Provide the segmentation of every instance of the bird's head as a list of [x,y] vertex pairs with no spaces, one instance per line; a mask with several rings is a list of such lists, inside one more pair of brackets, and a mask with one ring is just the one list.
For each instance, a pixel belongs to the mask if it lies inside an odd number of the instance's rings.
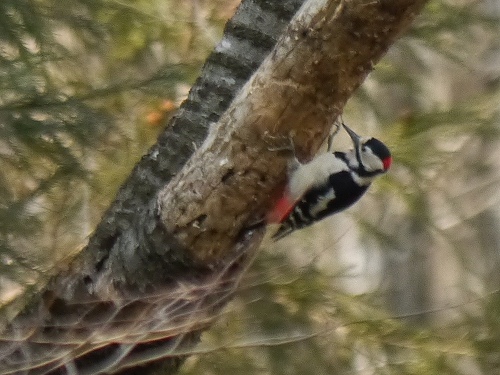
[[352,130],[344,124],[342,124],[349,135],[354,145],[354,149],[348,153],[348,157],[350,165],[362,177],[372,177],[386,172],[390,167],[392,163],[392,157],[388,147],[376,138],[362,138]]

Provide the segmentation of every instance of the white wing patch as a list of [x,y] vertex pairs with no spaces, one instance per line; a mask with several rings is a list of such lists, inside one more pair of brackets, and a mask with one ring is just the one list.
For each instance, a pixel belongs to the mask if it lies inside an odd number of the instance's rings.
[[310,215],[314,217],[317,217],[319,213],[325,210],[330,202],[332,202],[335,198],[335,192],[333,188],[330,188],[327,193],[319,198],[317,204],[312,206],[311,210],[310,211]]
[[289,192],[290,196],[293,201],[297,200],[307,191],[312,187],[322,184],[327,180],[330,175],[345,170],[349,170],[347,164],[342,160],[336,157],[331,153],[325,153],[315,158],[310,162],[305,164],[301,164],[292,175],[289,185]]

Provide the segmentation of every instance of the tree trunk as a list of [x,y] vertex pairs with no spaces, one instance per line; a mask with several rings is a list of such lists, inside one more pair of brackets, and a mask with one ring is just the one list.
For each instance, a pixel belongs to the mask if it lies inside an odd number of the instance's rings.
[[[287,155],[272,150],[269,143],[292,136],[300,159],[309,159],[320,146],[347,100],[391,44],[406,29],[427,0],[329,1],[309,0],[299,10],[302,0],[245,0],[226,27],[223,39],[209,58],[188,98],[156,143],[137,165],[83,251],[67,268],[53,277],[46,287],[4,331],[0,369],[17,374],[22,367],[29,373],[66,373],[133,372],[137,366],[145,366],[141,373],[162,367],[162,373],[174,373],[204,330],[210,325],[236,288],[241,274],[252,259],[264,233],[264,226],[256,225],[271,205],[275,190],[286,178]],[[280,39],[276,41],[294,14],[293,18]]]

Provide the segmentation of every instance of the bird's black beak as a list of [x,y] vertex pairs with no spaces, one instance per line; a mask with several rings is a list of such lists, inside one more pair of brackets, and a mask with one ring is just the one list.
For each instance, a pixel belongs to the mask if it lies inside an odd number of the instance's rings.
[[344,128],[347,132],[352,140],[355,147],[357,149],[359,148],[361,141],[361,137],[352,130],[346,125],[343,122],[342,124]]

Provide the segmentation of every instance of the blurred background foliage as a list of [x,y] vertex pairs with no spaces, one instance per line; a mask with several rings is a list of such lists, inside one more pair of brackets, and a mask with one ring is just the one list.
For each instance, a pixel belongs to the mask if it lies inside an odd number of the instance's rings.
[[[136,161],[155,140],[158,133],[186,94],[189,87],[197,76],[204,59],[220,36],[223,25],[237,4],[226,1],[159,1],[71,0],[67,2],[52,0],[7,0],[0,2],[0,129],[1,133],[0,144],[0,264],[2,277],[9,280],[8,289],[13,290],[12,282],[32,282],[58,259],[77,249],[85,240]],[[2,298],[10,298],[6,290]]]
[[[500,204],[499,121],[500,45],[500,0],[459,2],[431,0],[413,28],[393,46],[346,108],[343,119],[361,134],[378,136],[390,145],[395,161],[393,167],[354,208],[275,243],[267,242],[242,282],[239,292],[210,331],[203,334],[202,342],[180,372],[186,374],[500,374]],[[145,152],[186,94],[208,53],[219,39],[225,20],[233,14],[238,0],[67,0],[4,0],[0,2],[0,246],[0,297],[5,305],[50,272],[51,268],[79,249],[139,157]],[[348,147],[347,138],[338,135],[338,148]]]

